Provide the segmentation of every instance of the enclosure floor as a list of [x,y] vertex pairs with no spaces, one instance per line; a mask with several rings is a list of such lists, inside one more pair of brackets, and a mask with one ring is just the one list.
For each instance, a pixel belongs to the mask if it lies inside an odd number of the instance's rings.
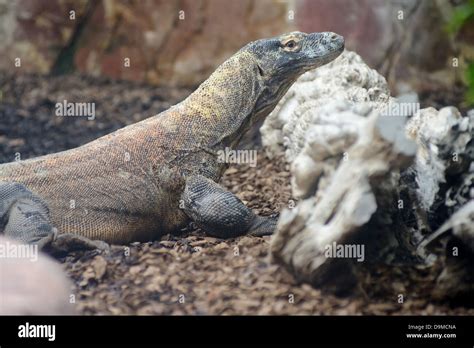
[[[294,314],[374,315],[397,314],[474,314],[474,309],[450,306],[446,303],[435,303],[430,298],[437,272],[409,267],[403,268],[387,266],[369,269],[363,279],[362,287],[349,296],[342,298],[327,294],[304,284],[299,284],[281,267],[271,263],[268,254],[270,238],[247,237],[225,240],[207,237],[200,230],[187,230],[182,237],[167,235],[163,240],[150,243],[135,243],[129,246],[129,256],[125,255],[124,246],[115,246],[109,255],[98,255],[94,252],[78,253],[63,260],[64,267],[74,282],[74,290],[77,295],[79,312],[86,314]],[[221,183],[242,199],[249,207],[264,215],[278,212],[279,208],[286,206],[290,198],[289,177],[283,166],[269,161],[261,156],[255,168],[239,165],[229,168]],[[404,294],[404,304],[398,304],[398,294]]]
[[[399,314],[474,314],[474,309],[461,306],[453,306],[446,302],[435,302],[430,298],[440,266],[430,270],[413,267],[371,267],[362,277],[361,287],[347,297],[342,298],[327,294],[306,284],[300,284],[280,266],[271,263],[268,254],[270,238],[247,237],[225,240],[207,237],[200,230],[188,228],[179,235],[167,235],[162,240],[148,243],[136,243],[126,246],[113,246],[109,254],[100,254],[94,251],[78,252],[60,259],[64,269],[72,280],[78,312],[84,314],[307,314],[344,315],[351,314],[374,315]],[[77,76],[58,78],[0,76],[1,99],[0,104],[0,162],[11,161],[17,152],[25,158],[75,147],[106,133],[159,112],[183,98],[190,91],[159,89],[120,82],[87,79]],[[291,200],[288,168],[279,160],[268,161],[260,148],[257,166],[234,165],[229,168],[220,183],[236,194],[257,213],[267,215],[278,213]],[[94,101],[99,112],[94,122],[79,118],[62,118],[54,116],[54,104],[64,99],[75,101]],[[398,303],[399,294],[404,294],[404,303]]]

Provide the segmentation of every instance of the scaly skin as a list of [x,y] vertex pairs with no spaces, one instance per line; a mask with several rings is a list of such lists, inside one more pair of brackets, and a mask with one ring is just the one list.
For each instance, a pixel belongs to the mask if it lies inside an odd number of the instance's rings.
[[[277,38],[258,40],[247,45],[219,67],[198,89],[182,102],[157,115],[119,130],[75,149],[23,161],[0,165],[0,183],[20,183],[47,206],[51,223],[60,233],[73,234],[110,243],[124,243],[156,239],[164,234],[178,230],[201,214],[198,206],[191,207],[189,195],[183,195],[188,178],[201,177],[217,182],[227,165],[217,161],[216,151],[235,147],[245,132],[254,124],[269,114],[294,81],[304,72],[329,62],[341,53],[345,44],[341,36],[331,33],[319,33],[307,34],[295,32]],[[16,199],[5,199],[15,193],[18,188],[4,190],[3,209],[2,213],[2,188],[0,184],[0,218],[3,213],[4,229],[8,221],[8,212]],[[11,219],[10,234],[17,234],[28,242],[20,230],[22,221],[16,223]],[[183,199],[188,205],[179,209]],[[217,209],[214,213],[218,215],[222,212]]]

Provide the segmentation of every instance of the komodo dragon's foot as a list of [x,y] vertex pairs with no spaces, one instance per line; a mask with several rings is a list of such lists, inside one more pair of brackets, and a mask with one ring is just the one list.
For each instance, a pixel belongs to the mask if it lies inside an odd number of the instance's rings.
[[0,232],[10,237],[23,243],[37,245],[40,250],[44,250],[51,253],[64,252],[80,249],[108,249],[108,245],[101,241],[94,241],[82,236],[71,234],[58,234],[56,229],[50,223],[48,207],[42,199],[27,189],[24,185],[18,183],[0,182]]
[[52,242],[45,249],[45,251],[55,254],[58,253],[65,253],[70,252],[76,250],[93,250],[97,249],[105,251],[109,251],[110,247],[107,243],[99,240],[92,240],[80,235],[67,233],[56,235]]
[[183,209],[186,214],[192,220],[201,228],[210,235],[222,238],[230,238],[246,234],[256,236],[262,236],[272,234],[276,228],[277,218],[257,216],[248,208],[233,194],[225,190],[215,182],[201,175],[197,175],[187,178],[185,189],[182,195]]

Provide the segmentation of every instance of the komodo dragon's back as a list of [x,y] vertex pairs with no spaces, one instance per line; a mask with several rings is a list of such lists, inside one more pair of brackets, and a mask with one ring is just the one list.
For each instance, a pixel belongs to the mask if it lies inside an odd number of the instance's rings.
[[226,61],[185,100],[160,114],[119,130],[78,148],[34,159],[0,165],[0,232],[27,243],[36,243],[42,247],[50,246],[62,250],[69,250],[69,246],[102,247],[100,241],[111,243],[123,243],[155,239],[163,234],[174,231],[192,221],[208,233],[219,237],[226,238],[249,233],[256,236],[271,234],[276,227],[276,219],[257,216],[234,195],[218,185],[218,181],[226,167],[219,155],[220,151],[235,148],[244,133],[267,116],[297,78],[306,71],[327,63],[337,57],[345,47],[342,36],[329,32],[308,34],[295,32],[278,37],[251,42]]
[[43,198],[49,208],[52,223],[62,232],[80,234],[92,239],[100,239],[111,243],[118,242],[122,243],[134,240],[149,240],[155,237],[156,232],[165,233],[175,230],[185,223],[186,217],[182,211],[178,209],[179,196],[184,184],[180,173],[171,160],[178,152],[178,147],[173,144],[173,139],[178,139],[170,129],[165,128],[166,122],[159,122],[173,117],[174,110],[170,109],[164,113],[109,134],[77,148],[28,160],[10,163],[0,166],[0,181],[21,183],[35,194]]

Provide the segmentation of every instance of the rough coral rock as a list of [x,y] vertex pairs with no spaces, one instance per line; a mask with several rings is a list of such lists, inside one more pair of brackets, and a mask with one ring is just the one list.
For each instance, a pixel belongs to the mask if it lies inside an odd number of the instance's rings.
[[455,107],[445,107],[438,111],[433,108],[423,109],[413,117],[407,125],[407,134],[419,144],[415,164],[405,173],[413,178],[411,184],[412,189],[416,191],[416,204],[423,209],[416,214],[419,221],[424,220],[420,225],[430,232],[432,226],[435,231],[424,239],[418,246],[419,254],[426,254],[435,241],[442,236],[448,235],[444,248],[445,253],[443,270],[437,280],[436,288],[433,294],[435,298],[470,298],[474,290],[474,116],[472,112],[463,117]]
[[474,157],[474,143],[473,139],[474,125],[474,115],[470,117],[462,117],[459,111],[454,107],[445,107],[438,111],[433,108],[422,109],[411,118],[407,125],[407,135],[418,143],[418,151],[415,163],[412,168],[416,175],[417,191],[418,199],[424,210],[432,209],[442,184],[448,181],[449,177],[458,176],[469,171],[469,167]]
[[[271,247],[271,257],[284,265],[299,279],[335,292],[345,289],[357,282],[354,270],[358,263],[350,254],[338,259],[327,254],[332,245],[347,247],[364,247],[362,260],[370,262],[422,264],[428,267],[441,255],[439,249],[429,252],[427,246],[441,235],[451,235],[444,250],[446,254],[443,272],[439,276],[435,297],[451,297],[472,292],[474,288],[473,261],[474,230],[472,201],[474,197],[474,113],[463,117],[455,107],[448,107],[438,110],[431,108],[419,110],[417,99],[407,95],[398,99],[391,98],[384,78],[366,65],[355,53],[345,52],[340,59],[304,75],[290,90],[267,120],[262,129],[263,142],[270,157],[284,153],[291,168],[292,195],[300,200],[295,208],[283,210]],[[449,255],[454,248],[460,252],[461,257]],[[404,108],[404,104],[418,107]]]
[[[362,249],[361,261],[376,261],[388,250],[398,247],[398,230],[390,220],[396,213],[398,172],[410,165],[416,152],[416,144],[403,136],[405,118],[383,116],[376,109],[357,113],[357,109],[346,104],[346,109],[333,113],[332,118],[337,121],[321,126],[319,136],[310,140],[293,163],[294,190],[301,196],[308,197],[292,209],[287,209],[282,212],[276,233],[271,245],[271,254],[273,259],[284,264],[300,279],[316,285],[323,285],[335,292],[348,288],[355,283],[352,268],[357,262],[353,256],[345,255],[341,258],[326,255],[332,245]],[[302,177],[298,166],[304,167],[304,161],[313,163]]]

